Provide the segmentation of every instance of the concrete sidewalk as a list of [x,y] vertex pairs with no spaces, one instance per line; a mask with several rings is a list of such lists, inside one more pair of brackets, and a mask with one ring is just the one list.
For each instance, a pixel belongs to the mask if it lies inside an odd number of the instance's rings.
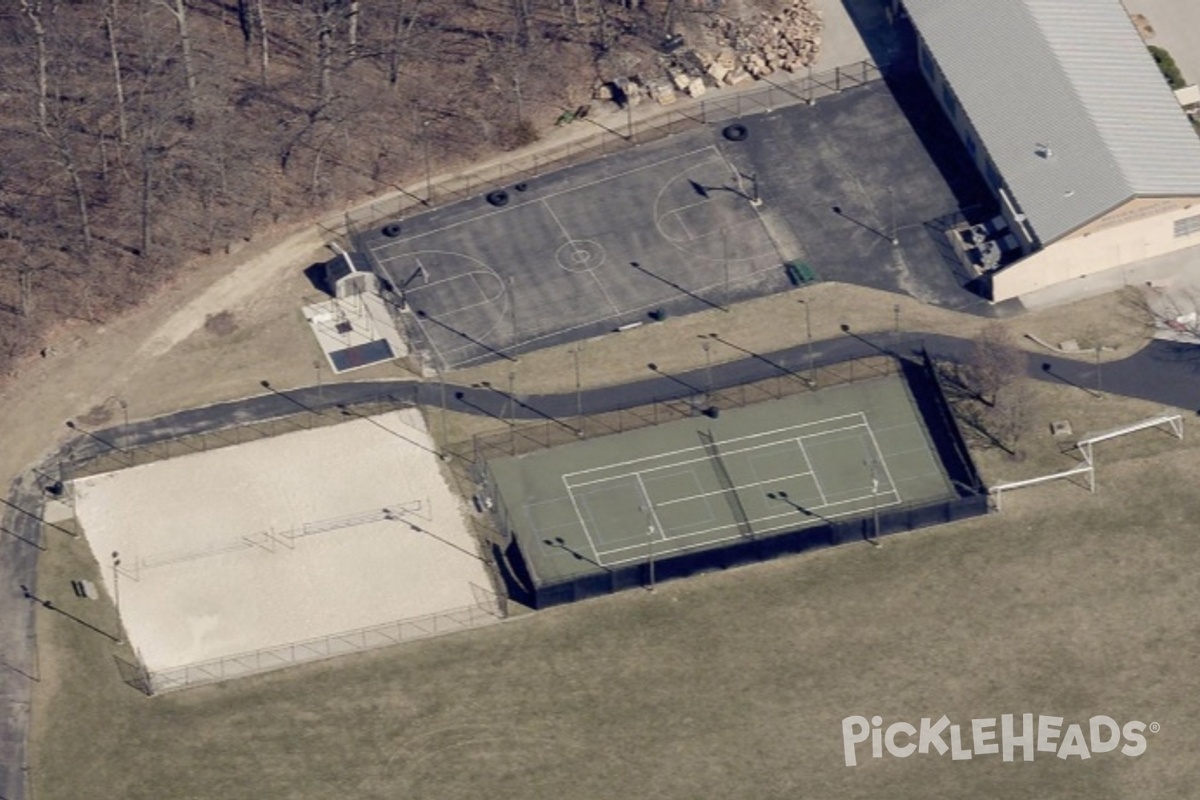
[[1130,15],[1144,15],[1155,33],[1147,38],[1146,43],[1164,48],[1169,51],[1179,67],[1188,84],[1200,83],[1200,39],[1196,36],[1200,28],[1200,4],[1194,0],[1124,0],[1125,7]]

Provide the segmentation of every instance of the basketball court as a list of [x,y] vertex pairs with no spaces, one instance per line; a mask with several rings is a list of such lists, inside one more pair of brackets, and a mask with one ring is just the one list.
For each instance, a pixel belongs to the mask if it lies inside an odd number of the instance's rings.
[[781,290],[789,285],[779,253],[753,202],[757,179],[729,161],[709,131],[700,131],[506,188],[502,206],[482,197],[400,222],[397,226],[363,233],[358,244],[392,285],[403,293],[415,333],[441,369],[449,369],[651,320],[652,311],[677,314],[727,305],[737,300]]
[[695,417],[628,434],[611,436],[487,463],[495,493],[535,583],[552,584],[689,553],[747,544],[788,533],[908,510],[957,497],[904,378],[889,376],[722,413],[718,418]]

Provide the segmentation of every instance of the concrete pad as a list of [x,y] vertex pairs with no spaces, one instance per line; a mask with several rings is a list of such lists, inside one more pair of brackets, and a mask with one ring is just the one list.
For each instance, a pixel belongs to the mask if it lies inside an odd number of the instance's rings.
[[764,205],[760,212],[769,227],[788,230],[808,263],[821,279],[858,284],[913,296],[924,302],[960,309],[984,307],[981,297],[965,288],[976,276],[965,271],[950,246],[946,231],[959,220],[988,218],[993,201],[960,142],[918,75],[895,70],[887,82],[877,81],[819,101],[813,106],[796,106],[744,120],[750,135],[744,142],[725,145],[725,153],[743,172],[760,174]]
[[820,5],[827,31],[822,37],[822,49],[817,62],[819,68],[825,70],[848,65],[867,58],[880,67],[900,62],[906,52],[903,41],[891,24],[889,13],[890,0],[821,0]]
[[1157,45],[1169,51],[1179,67],[1186,81],[1193,84],[1200,82],[1200,41],[1196,34],[1200,29],[1200,4],[1192,0],[1124,0],[1125,7],[1130,15],[1140,14],[1146,17],[1154,31],[1154,37],[1147,39],[1147,44]]
[[871,54],[863,38],[844,5],[840,0],[819,0],[815,6],[822,16],[823,28],[821,35],[821,45],[814,68],[819,71],[847,65],[871,58]]

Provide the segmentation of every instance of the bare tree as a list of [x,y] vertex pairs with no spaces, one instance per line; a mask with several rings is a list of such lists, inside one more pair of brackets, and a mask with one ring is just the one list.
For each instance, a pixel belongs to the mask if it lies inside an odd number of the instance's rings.
[[967,372],[969,381],[980,400],[989,405],[994,405],[998,391],[1024,374],[1026,359],[1010,332],[1000,322],[990,322],[983,327],[974,343]]
[[986,411],[986,424],[998,443],[1011,455],[1017,458],[1023,457],[1021,442],[1034,423],[1037,413],[1036,402],[1037,398],[1028,379],[1023,377],[1006,384],[996,393],[993,405]]
[[352,56],[357,53],[358,43],[358,34],[360,18],[360,6],[358,0],[349,0],[346,16],[347,22],[347,43],[348,53]]
[[196,70],[192,54],[191,37],[189,32],[186,0],[160,0],[160,5],[169,11],[176,21],[178,32],[182,62],[187,90],[188,108],[191,114],[195,114],[197,106],[197,81]]
[[48,57],[46,39],[46,30],[42,20],[43,10],[41,0],[20,0],[21,9],[29,19],[34,33],[35,51],[36,99],[36,122],[39,130],[45,130],[47,126],[48,72]]
[[406,50],[406,46],[419,19],[422,4],[421,0],[410,2],[403,0],[395,0],[392,7],[392,16],[389,28],[390,35],[383,53],[386,61],[388,82],[393,91],[399,90],[400,69]]
[[270,59],[270,53],[269,38],[264,7],[263,4],[264,0],[256,0],[256,6],[255,21],[259,32],[260,42],[260,52],[261,80],[264,85],[267,83],[267,75]]
[[113,75],[118,118],[118,141],[123,145],[127,143],[128,137],[128,126],[126,112],[125,93],[115,27],[117,11],[117,0],[106,0],[104,14],[105,35],[108,43]]

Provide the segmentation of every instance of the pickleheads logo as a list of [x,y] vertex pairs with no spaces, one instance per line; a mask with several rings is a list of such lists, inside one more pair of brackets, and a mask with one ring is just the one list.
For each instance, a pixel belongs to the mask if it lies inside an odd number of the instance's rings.
[[883,717],[850,716],[841,721],[846,766],[858,765],[858,745],[870,740],[870,753],[873,758],[883,758],[885,753],[898,758],[935,753],[941,757],[949,753],[952,760],[969,760],[977,756],[1000,755],[1004,762],[1013,762],[1019,749],[1023,761],[1033,761],[1036,753],[1051,753],[1064,760],[1074,757],[1087,761],[1092,755],[1118,751],[1125,756],[1136,757],[1145,752],[1147,744],[1146,732],[1157,733],[1161,727],[1155,722],[1148,724],[1134,720],[1121,725],[1111,717],[1103,715],[1093,716],[1085,723],[1073,723],[1064,727],[1062,717],[1025,713],[1018,718],[1010,713],[997,718],[972,719],[966,726],[953,723],[945,714],[940,719],[922,718],[917,726],[901,720],[883,727]]

